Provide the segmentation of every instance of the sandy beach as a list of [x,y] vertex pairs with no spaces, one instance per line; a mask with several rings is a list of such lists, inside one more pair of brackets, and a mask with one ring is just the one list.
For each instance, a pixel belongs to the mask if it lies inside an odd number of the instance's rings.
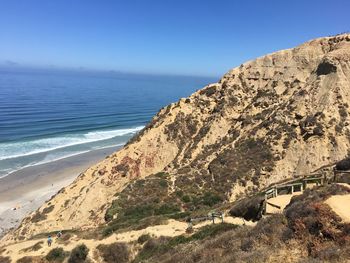
[[0,237],[9,229],[18,225],[24,216],[35,210],[59,190],[69,184],[82,172],[92,165],[103,159],[108,155],[120,149],[121,147],[114,147],[106,148],[66,158],[46,164],[26,168],[0,179]]

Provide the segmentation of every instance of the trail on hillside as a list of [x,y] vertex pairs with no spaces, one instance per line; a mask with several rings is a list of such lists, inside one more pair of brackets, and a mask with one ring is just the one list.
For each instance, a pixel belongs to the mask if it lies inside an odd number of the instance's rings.
[[[162,225],[151,226],[141,230],[135,230],[114,234],[102,240],[88,239],[82,239],[75,235],[65,242],[61,240],[55,239],[51,247],[48,247],[46,243],[46,238],[34,239],[16,243],[4,247],[6,250],[5,254],[10,257],[13,262],[25,256],[31,256],[33,257],[38,256],[43,257],[48,254],[49,251],[54,248],[63,247],[65,251],[70,251],[78,245],[85,244],[90,250],[89,254],[90,258],[93,258],[93,252],[97,246],[102,244],[107,245],[116,242],[132,242],[137,240],[141,235],[148,234],[153,237],[161,237],[159,236],[173,237],[185,234],[188,224],[184,222],[169,219],[168,224]],[[240,218],[224,217],[224,223],[229,223],[237,225],[255,225],[255,223],[243,220]],[[193,227],[195,231],[200,228],[213,223],[208,220],[194,225]],[[25,251],[39,242],[42,242],[42,248],[36,251]]]
[[[350,194],[347,195],[335,195],[326,200],[326,202],[325,203],[329,205],[335,213],[339,215],[345,223],[350,223]],[[340,184],[349,188],[350,188],[350,185],[346,184]]]

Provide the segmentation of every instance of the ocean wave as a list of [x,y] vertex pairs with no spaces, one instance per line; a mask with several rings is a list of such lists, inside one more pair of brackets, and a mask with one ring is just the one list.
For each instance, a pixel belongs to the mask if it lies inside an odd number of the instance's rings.
[[80,151],[68,154],[67,154],[63,152],[56,154],[48,154],[43,160],[35,162],[32,162],[26,165],[22,166],[17,166],[12,168],[1,170],[0,171],[0,179],[12,174],[23,169],[35,166],[46,164],[64,159],[91,152],[96,150],[100,150],[114,147],[123,146],[124,144],[125,143],[121,143],[119,144],[106,146],[98,147],[94,147],[89,150]]
[[71,146],[79,145],[89,143],[111,139],[115,137],[122,136],[135,133],[141,130],[144,127],[142,126],[132,128],[120,129],[105,131],[92,131],[82,134],[70,134],[63,136],[48,138],[38,139],[26,141],[9,143],[0,143],[0,160],[4,160],[33,155],[35,154],[48,152],[59,149],[65,148]]

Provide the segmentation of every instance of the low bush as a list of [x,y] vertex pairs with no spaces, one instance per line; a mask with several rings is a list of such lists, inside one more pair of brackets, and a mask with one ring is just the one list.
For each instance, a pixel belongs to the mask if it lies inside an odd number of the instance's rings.
[[[24,257],[23,257],[17,260],[16,263],[32,263],[37,262],[32,258],[34,257],[26,256]],[[0,262],[2,262],[1,260]]]
[[137,241],[139,244],[143,244],[150,239],[151,239],[151,236],[148,234],[144,234],[140,236]]
[[230,224],[222,223],[220,224],[208,225],[203,227],[197,232],[190,236],[186,236],[182,235],[171,238],[164,237],[160,237],[156,239],[149,239],[145,244],[143,248],[135,260],[135,262],[142,262],[147,259],[151,257],[165,253],[181,244],[185,244],[194,241],[199,240],[203,240],[210,236],[210,237],[214,237],[220,233],[230,230],[235,229],[237,226]]
[[45,257],[47,261],[52,262],[63,262],[67,254],[63,249],[64,248],[55,248],[51,250],[50,250],[46,257]]
[[181,200],[185,203],[189,203],[191,200],[190,196],[186,195],[185,195],[181,197]]
[[45,242],[42,241],[40,241],[34,244],[34,245],[27,248],[21,250],[21,251],[26,252],[33,251],[37,251],[42,248],[43,243]]
[[219,223],[221,224],[216,224],[208,225],[203,227],[197,232],[190,237],[191,240],[201,240],[206,238],[207,237],[213,237],[220,233],[225,232],[229,230],[235,229],[238,226],[226,223]]
[[149,239],[144,245],[142,249],[138,254],[134,261],[135,263],[138,262],[142,262],[153,256],[162,252],[165,252],[163,248],[164,248],[169,240],[169,238],[165,237],[160,237],[156,239]]
[[[321,259],[325,259],[336,251],[344,251],[344,247],[350,246],[349,238],[350,224],[344,224],[339,216],[333,212],[331,208],[323,202],[332,195],[346,194],[350,194],[350,189],[340,185],[330,185],[311,190],[307,190],[301,195],[292,199],[290,204],[285,209],[285,214],[288,221],[289,228],[293,230],[294,236],[308,248],[309,256]],[[333,250],[331,246],[338,248]],[[321,251],[325,252],[322,255]]]
[[184,219],[190,216],[192,214],[189,212],[182,212],[174,214],[168,216],[169,218],[177,220],[182,219]]
[[205,192],[203,198],[203,204],[207,206],[211,207],[217,204],[222,202],[224,200],[221,197],[216,194],[215,194],[211,192]]
[[160,206],[161,207],[155,209],[154,212],[155,215],[163,215],[172,214],[180,212],[179,206],[178,208],[177,206],[170,204],[164,204]]
[[10,259],[11,258],[7,257],[0,256],[0,262],[3,263],[11,263]]
[[71,251],[70,256],[68,260],[68,263],[76,263],[85,262],[86,259],[88,255],[89,251],[89,250],[85,244],[82,244],[77,246]]
[[42,212],[36,211],[36,213],[32,216],[31,221],[31,222],[36,223],[40,221],[45,220],[47,218],[47,214],[53,211],[54,207],[54,205],[51,205],[51,206],[44,208]]
[[99,250],[101,256],[106,263],[116,263],[114,262],[122,263],[126,263],[129,261],[130,255],[128,247],[125,243],[111,243],[113,244],[105,245],[100,245],[96,248]]
[[[142,249],[136,257],[134,262],[165,262],[169,263],[176,262],[188,263],[193,262],[266,262],[274,258],[276,262],[282,261],[289,249],[294,251],[290,254],[296,257],[290,259],[294,262],[343,262],[350,258],[350,224],[345,223],[323,202],[332,195],[349,194],[350,190],[346,187],[339,185],[329,185],[304,191],[302,195],[296,196],[285,210],[284,214],[278,214],[262,219],[253,227],[245,226],[237,227],[227,224],[207,225],[191,236],[183,235],[171,238],[163,237],[146,241]],[[245,211],[243,202],[239,210]]]

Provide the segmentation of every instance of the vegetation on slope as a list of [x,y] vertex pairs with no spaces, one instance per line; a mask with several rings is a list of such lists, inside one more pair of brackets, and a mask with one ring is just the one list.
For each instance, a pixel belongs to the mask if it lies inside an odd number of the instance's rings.
[[122,192],[118,194],[116,198],[106,212],[105,217],[107,224],[103,229],[103,235],[108,235],[118,230],[133,229],[141,229],[151,225],[164,223],[168,219],[173,219],[184,220],[190,215],[196,213],[194,212],[205,214],[216,205],[220,204],[224,200],[221,196],[210,190],[205,188],[200,188],[188,180],[175,183],[173,187],[170,175],[166,173],[159,173],[144,179],[136,180],[125,188]]
[[[144,262],[219,262],[267,262],[272,259],[276,262],[287,261],[298,262],[343,262],[350,259],[350,224],[344,223],[324,202],[330,195],[350,193],[348,188],[337,185],[331,185],[320,188],[306,191],[300,196],[294,197],[292,201],[283,214],[279,214],[260,220],[255,227],[244,226],[224,231],[214,236],[210,235],[200,240],[191,239],[191,242],[179,242],[170,249],[160,249],[172,243],[168,240],[160,239],[151,242],[158,242],[155,248],[149,249],[145,243],[144,249],[149,253],[146,258],[142,258]],[[147,253],[141,251],[139,257]]]

